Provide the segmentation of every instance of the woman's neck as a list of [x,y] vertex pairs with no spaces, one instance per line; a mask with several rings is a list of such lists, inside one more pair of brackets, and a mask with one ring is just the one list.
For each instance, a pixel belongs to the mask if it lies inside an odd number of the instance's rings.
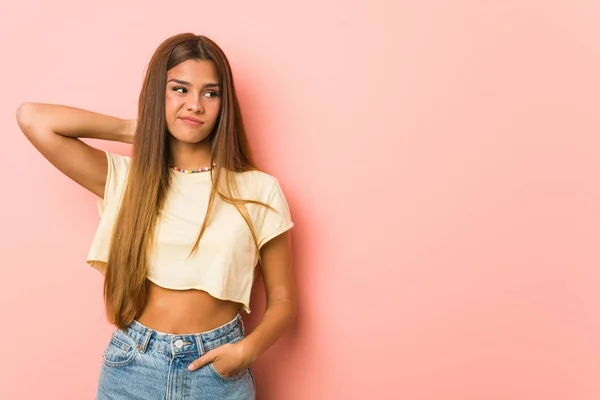
[[170,158],[169,160],[171,165],[186,170],[192,170],[204,168],[210,166],[211,158],[211,152],[210,143],[206,140],[196,144],[185,143],[177,140],[172,140],[170,148]]

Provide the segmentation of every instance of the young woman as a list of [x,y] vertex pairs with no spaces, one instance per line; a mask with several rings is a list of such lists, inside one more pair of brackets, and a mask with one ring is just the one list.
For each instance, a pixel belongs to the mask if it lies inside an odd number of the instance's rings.
[[[229,62],[221,49],[209,37],[181,34],[165,40],[158,48],[150,61],[140,95],[137,120],[126,120],[66,106],[32,103],[21,104],[17,113],[18,125],[35,148],[57,168],[76,182],[97,195],[101,219],[88,256],[87,262],[105,275],[104,290],[107,319],[117,327],[104,353],[97,395],[98,400],[116,399],[255,399],[255,387],[250,366],[278,337],[295,316],[295,297],[289,231],[293,224],[285,197],[276,178],[256,168],[249,150]],[[248,312],[251,288],[258,271],[262,272],[267,296],[267,308],[263,319],[252,333],[245,335],[240,310]],[[93,138],[133,143],[132,156],[126,157],[91,147],[78,138]]]

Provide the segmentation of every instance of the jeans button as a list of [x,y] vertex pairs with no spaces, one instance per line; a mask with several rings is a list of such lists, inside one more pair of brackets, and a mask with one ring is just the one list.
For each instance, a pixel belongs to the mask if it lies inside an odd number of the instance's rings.
[[179,339],[174,342],[176,343],[174,343],[176,347],[180,349],[181,348],[182,348],[184,343],[183,340]]

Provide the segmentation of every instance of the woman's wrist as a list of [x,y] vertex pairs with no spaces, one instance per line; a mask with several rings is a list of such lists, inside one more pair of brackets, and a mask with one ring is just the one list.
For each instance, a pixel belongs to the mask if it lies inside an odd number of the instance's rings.
[[256,361],[260,354],[258,347],[253,343],[247,337],[238,343],[241,346],[243,355],[245,360],[248,365],[252,365]]
[[120,130],[120,137],[119,141],[126,143],[133,143],[137,126],[137,120],[133,119],[123,119],[122,122],[122,126]]

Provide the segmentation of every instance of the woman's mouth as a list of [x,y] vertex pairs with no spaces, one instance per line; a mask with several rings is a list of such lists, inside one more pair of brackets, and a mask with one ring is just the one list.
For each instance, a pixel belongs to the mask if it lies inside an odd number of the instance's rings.
[[180,117],[181,120],[188,125],[193,126],[198,126],[203,124],[205,123],[201,121],[194,118],[188,117]]

